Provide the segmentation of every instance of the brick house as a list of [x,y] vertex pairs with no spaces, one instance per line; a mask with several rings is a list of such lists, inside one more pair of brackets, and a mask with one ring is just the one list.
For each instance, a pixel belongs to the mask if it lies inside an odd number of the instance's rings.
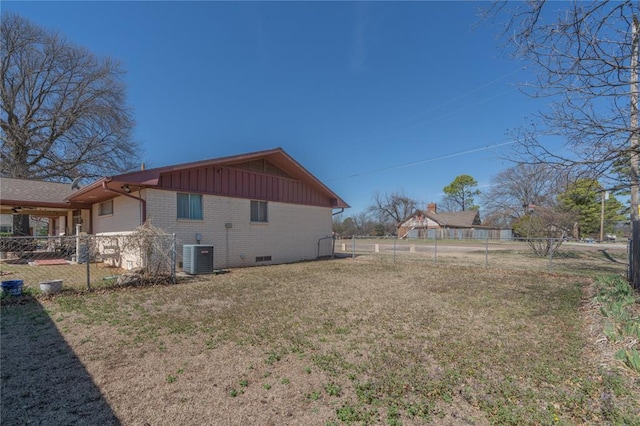
[[[444,238],[447,234],[454,238],[461,237],[465,234],[462,230],[470,230],[478,228],[482,226],[479,213],[478,211],[438,212],[436,203],[428,203],[426,211],[418,210],[406,221],[399,227],[398,234],[399,238],[423,238],[438,235],[438,238]],[[437,233],[435,230],[441,230]]]
[[107,233],[130,231],[147,221],[169,233],[176,233],[179,259],[184,244],[205,244],[214,246],[214,267],[236,267],[263,264],[292,262],[317,258],[321,241],[332,237],[332,211],[350,206],[280,148],[270,150],[144,170],[103,178],[72,193],[64,201],[89,211],[86,231],[97,235]]

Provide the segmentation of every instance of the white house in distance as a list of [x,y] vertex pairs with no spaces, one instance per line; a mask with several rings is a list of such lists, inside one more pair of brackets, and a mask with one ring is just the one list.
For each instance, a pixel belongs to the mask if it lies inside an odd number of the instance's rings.
[[214,268],[293,262],[318,258],[320,243],[332,237],[332,217],[334,210],[350,207],[344,201],[279,147],[270,150],[144,170],[103,178],[68,195],[64,201],[76,206],[82,206],[90,212],[86,232],[97,234],[131,231],[147,221],[169,233],[176,233],[179,258],[184,244],[204,244],[214,246]]

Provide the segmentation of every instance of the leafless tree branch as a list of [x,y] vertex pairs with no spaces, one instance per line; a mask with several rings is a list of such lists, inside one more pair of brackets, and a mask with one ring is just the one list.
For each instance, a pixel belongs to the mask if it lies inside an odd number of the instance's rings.
[[109,58],[99,58],[83,48],[72,44],[57,33],[49,32],[14,14],[5,13],[2,17],[0,32],[1,40],[0,74],[1,78],[0,145],[1,175],[6,176],[61,181],[70,180],[78,176],[97,177],[131,170],[139,163],[140,148],[132,139],[133,117],[125,101],[126,90],[121,79],[123,73],[118,63]]
[[[629,178],[620,165],[629,159],[630,138],[639,132],[630,121],[630,92],[632,85],[633,20],[638,14],[638,2],[630,0],[612,2],[592,1],[575,1],[558,9],[558,3],[540,0],[521,2],[494,2],[484,13],[485,18],[504,19],[503,35],[513,55],[528,62],[537,73],[537,79],[522,84],[522,90],[531,97],[549,99],[548,108],[535,114],[529,127],[515,133],[519,143],[515,158],[519,162],[552,164],[576,170],[587,170],[590,176],[607,177],[624,181]],[[560,137],[566,142],[562,148],[550,148],[549,139]]]
[[417,208],[417,202],[401,192],[395,192],[382,195],[379,193],[375,193],[373,199],[373,203],[369,208],[369,212],[379,219],[382,223],[390,220],[394,222],[396,229],[403,223],[410,218]]

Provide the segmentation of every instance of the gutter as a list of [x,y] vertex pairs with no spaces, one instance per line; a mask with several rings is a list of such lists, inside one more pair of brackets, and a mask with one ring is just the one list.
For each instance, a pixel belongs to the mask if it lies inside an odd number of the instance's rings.
[[146,222],[146,200],[142,198],[123,191],[118,191],[108,187],[106,183],[111,182],[110,178],[102,182],[102,186],[103,190],[131,198],[137,200],[141,203],[142,208],[141,217],[141,226]]

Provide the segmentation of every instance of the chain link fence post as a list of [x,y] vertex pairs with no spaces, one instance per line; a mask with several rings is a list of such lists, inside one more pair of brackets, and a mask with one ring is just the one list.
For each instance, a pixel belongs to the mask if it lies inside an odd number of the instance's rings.
[[355,235],[353,235],[352,238],[352,257],[354,260],[356,256],[355,251],[356,244],[355,241]]
[[485,268],[488,268],[488,264],[489,246],[489,237],[487,236],[485,248]]
[[81,264],[84,262],[85,266],[85,270],[86,286],[87,291],[91,291],[91,257],[92,249],[91,251],[90,237],[85,235],[86,236],[81,236],[78,228],[76,236],[76,245],[75,260],[77,264]]
[[176,264],[177,260],[176,247],[176,234],[174,233],[172,234],[171,255],[172,262],[171,269],[171,280],[174,285],[177,282],[176,277]]
[[630,257],[629,261],[630,269],[630,283],[633,288],[640,290],[640,221],[634,221],[632,224],[632,234],[630,244],[630,251],[629,249]]
[[437,262],[437,258],[438,242],[438,233],[436,229],[435,236],[434,254],[434,264],[438,263]]
[[[91,254],[90,247],[88,239],[85,240],[86,252],[86,277],[87,291],[91,291],[91,275],[90,270],[91,258]],[[81,249],[80,252],[76,254],[79,256],[82,251]],[[82,249],[82,243],[81,241],[80,246]]]
[[394,243],[393,258],[394,264],[396,261],[396,257],[397,239],[397,232],[394,238]]

